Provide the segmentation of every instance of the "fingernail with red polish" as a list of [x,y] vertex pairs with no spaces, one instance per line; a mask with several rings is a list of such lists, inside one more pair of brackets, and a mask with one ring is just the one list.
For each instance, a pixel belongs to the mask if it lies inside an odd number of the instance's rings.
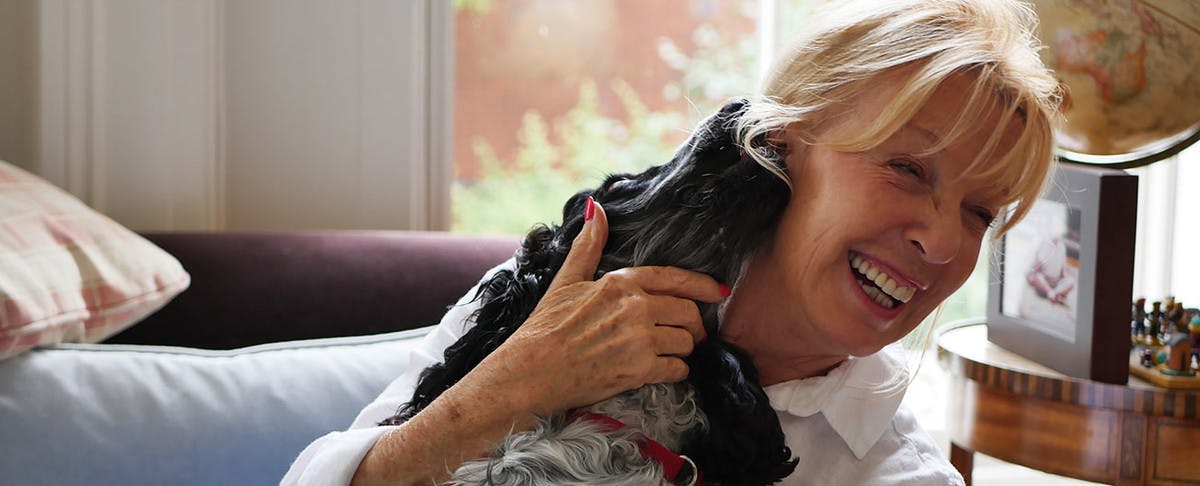
[[719,284],[719,289],[723,297],[729,297],[731,294],[731,289],[726,285],[722,283]]
[[705,343],[707,340],[708,336],[706,335],[705,334],[697,343],[697,345],[701,345]]
[[595,216],[594,199],[589,196],[586,203],[585,207],[585,211],[584,218],[585,222],[589,221]]

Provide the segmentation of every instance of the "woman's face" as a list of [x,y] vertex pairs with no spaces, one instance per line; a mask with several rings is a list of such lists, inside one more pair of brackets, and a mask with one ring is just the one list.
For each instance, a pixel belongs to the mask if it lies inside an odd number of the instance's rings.
[[[905,336],[967,279],[975,264],[983,236],[998,208],[995,185],[965,172],[994,130],[998,116],[979,122],[977,132],[969,133],[937,154],[920,155],[950,131],[970,92],[973,77],[965,75],[946,80],[908,124],[874,149],[860,153],[837,152],[820,142],[846,139],[879,114],[900,85],[888,76],[839,114],[814,130],[815,145],[803,145],[793,129],[786,135],[789,149],[786,157],[794,189],[772,245],[752,263],[744,283],[766,296],[753,327],[755,354],[821,353],[832,355],[868,355]],[[1017,127],[1007,129],[999,147],[1011,146]]]

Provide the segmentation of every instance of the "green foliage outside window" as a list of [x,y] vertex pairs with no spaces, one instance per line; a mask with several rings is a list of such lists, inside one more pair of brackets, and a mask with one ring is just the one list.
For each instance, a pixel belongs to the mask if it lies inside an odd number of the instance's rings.
[[990,235],[985,236],[975,270],[961,288],[943,303],[942,312],[938,324],[944,324],[969,318],[980,317],[986,315],[986,308],[988,285],[988,268],[990,255],[987,247],[990,239]]
[[681,125],[682,114],[648,111],[628,84],[618,81],[612,86],[629,116],[627,121],[615,119],[600,114],[597,89],[593,82],[586,82],[580,87],[578,104],[553,126],[536,112],[525,113],[518,137],[521,145],[510,164],[500,160],[485,140],[474,140],[473,148],[480,162],[482,177],[470,184],[456,183],[452,189],[455,230],[486,233],[524,233],[535,223],[561,222],[561,209],[567,198],[582,188],[596,185],[608,174],[640,171],[652,165],[667,161],[675,148],[665,141],[667,134]]
[[625,120],[607,116],[600,110],[598,88],[594,81],[581,83],[578,103],[560,120],[548,121],[538,112],[526,112],[517,135],[519,146],[512,160],[501,160],[486,140],[479,138],[471,141],[473,150],[480,163],[481,175],[476,181],[457,181],[452,188],[453,230],[462,232],[524,234],[533,224],[560,222],[562,205],[568,197],[586,187],[595,186],[608,174],[640,171],[668,161],[677,145],[696,124],[732,97],[750,95],[755,85],[753,69],[757,52],[754,36],[745,36],[729,39],[711,25],[701,25],[693,31],[692,39],[697,48],[690,56],[669,39],[659,40],[658,56],[670,67],[680,73],[681,83],[667,83],[662,92],[668,100],[685,97],[693,113],[649,110],[635,90],[622,80],[615,80],[608,86],[617,96],[626,115]]
[[464,12],[470,14],[481,14],[489,12],[493,6],[493,0],[454,0],[453,3],[454,7],[457,12]]

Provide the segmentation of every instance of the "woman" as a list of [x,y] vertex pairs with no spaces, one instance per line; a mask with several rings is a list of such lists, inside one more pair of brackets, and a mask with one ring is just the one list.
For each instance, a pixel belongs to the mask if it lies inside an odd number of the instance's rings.
[[[1001,209],[1013,208],[1003,232],[1029,210],[1047,176],[1051,151],[1051,125],[1058,102],[1057,84],[1037,58],[1030,10],[1019,3],[993,0],[921,0],[860,3],[829,14],[782,60],[739,124],[743,147],[792,188],[771,242],[748,260],[730,292],[708,276],[673,268],[643,267],[620,270],[591,281],[608,231],[603,207],[590,206],[591,213],[548,292],[518,331],[463,379],[400,427],[371,427],[411,397],[415,372],[401,377],[344,432],[323,436],[300,455],[284,482],[332,484],[425,484],[444,479],[460,462],[481,456],[511,430],[530,428],[534,417],[583,406],[647,383],[679,381],[689,373],[682,359],[704,334],[694,301],[723,302],[721,336],[749,354],[799,464],[787,484],[959,484],[961,480],[899,402],[908,373],[890,345],[910,332],[970,275],[985,232]],[[455,306],[415,353],[410,369],[419,370],[441,359],[441,351],[461,334],[472,306]]]

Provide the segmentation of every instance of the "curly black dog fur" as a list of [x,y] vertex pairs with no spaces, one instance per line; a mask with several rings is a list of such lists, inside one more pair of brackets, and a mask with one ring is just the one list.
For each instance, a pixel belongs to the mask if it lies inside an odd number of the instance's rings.
[[[609,176],[598,189],[577,192],[564,206],[562,226],[537,226],[526,236],[516,256],[516,270],[502,270],[480,286],[476,296],[482,304],[475,317],[476,325],[445,352],[445,361],[422,372],[412,400],[382,424],[399,424],[415,415],[505,341],[531,313],[563,263],[573,240],[583,226],[584,205],[589,195],[603,206],[609,221],[609,235],[596,276],[624,267],[651,265],[675,266],[704,273],[721,282],[733,283],[746,259],[769,241],[790,194],[788,186],[747,155],[737,142],[737,121],[749,105],[746,100],[735,100],[704,121],[668,163],[639,173]],[[796,468],[777,417],[757,379],[757,371],[745,353],[718,337],[718,304],[698,303],[709,338],[686,359],[691,371],[688,379],[709,422],[707,430],[687,439],[681,452],[693,460],[711,484],[769,484],[788,476]],[[779,156],[765,143],[755,149],[779,163]]]

